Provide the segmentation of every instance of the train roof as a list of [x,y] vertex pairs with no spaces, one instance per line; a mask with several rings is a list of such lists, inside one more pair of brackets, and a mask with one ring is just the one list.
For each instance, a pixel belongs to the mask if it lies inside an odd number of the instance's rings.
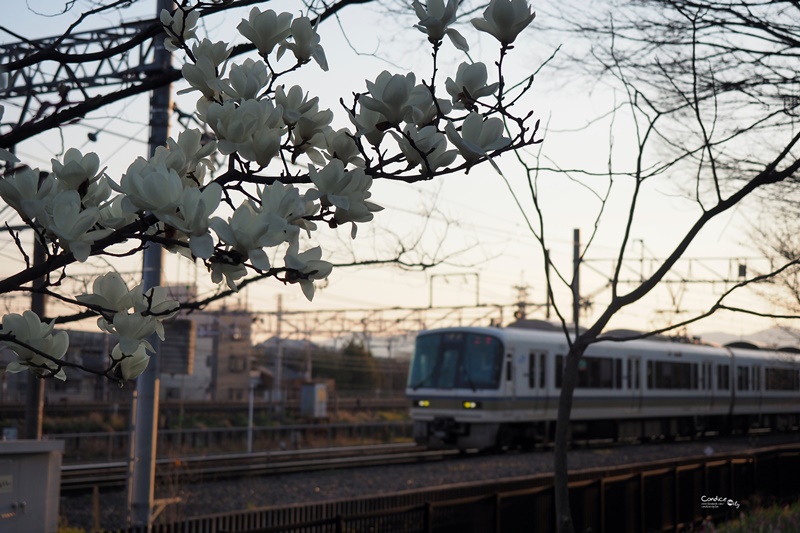
[[[789,363],[800,363],[800,350],[789,347],[778,349],[767,349],[749,345],[723,346],[690,342],[683,342],[664,337],[656,338],[626,339],[642,333],[629,330],[616,330],[617,331],[602,334],[611,336],[591,346],[597,349],[624,345],[626,349],[644,352],[654,352],[675,351],[683,354],[728,356],[732,354],[738,358],[753,360],[783,360]],[[537,328],[464,326],[443,328],[421,331],[420,334],[451,331],[465,331],[478,334],[495,336],[507,342],[523,342],[537,340],[542,343],[563,345],[566,350],[566,340],[564,331],[552,328],[544,329]]]

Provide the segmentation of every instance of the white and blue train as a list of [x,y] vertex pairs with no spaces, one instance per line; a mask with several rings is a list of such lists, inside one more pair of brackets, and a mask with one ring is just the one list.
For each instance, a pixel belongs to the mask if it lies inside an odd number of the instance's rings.
[[[645,439],[747,431],[753,428],[768,428],[775,431],[796,430],[800,421],[800,350],[761,350],[751,345],[731,345],[723,347],[659,340],[633,340],[624,342],[606,341],[590,345],[581,361],[571,417],[573,439]],[[528,447],[551,438],[555,424],[564,360],[568,347],[563,332],[516,328],[461,327],[426,331],[418,334],[406,390],[411,406],[415,440],[427,446],[487,449],[517,446]]]

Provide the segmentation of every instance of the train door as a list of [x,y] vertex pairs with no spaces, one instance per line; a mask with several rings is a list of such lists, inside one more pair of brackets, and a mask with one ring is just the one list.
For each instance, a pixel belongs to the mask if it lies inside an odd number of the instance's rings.
[[627,360],[627,386],[631,399],[631,408],[636,411],[641,410],[642,400],[642,382],[641,375],[642,365],[640,356],[629,356]]
[[701,370],[703,374],[700,381],[700,385],[705,402],[709,412],[713,410],[715,401],[714,394],[714,376],[713,371],[714,365],[709,361],[703,361],[701,364]]
[[763,388],[762,377],[762,365],[753,365],[751,369],[752,371],[752,390],[755,397],[754,399],[759,417],[762,413],[762,404],[763,396],[762,392]]
[[519,384],[527,390],[532,409],[535,415],[540,415],[544,413],[547,407],[547,396],[545,384],[547,351],[539,350],[531,350],[528,355],[527,362],[527,371],[524,375],[524,383]]

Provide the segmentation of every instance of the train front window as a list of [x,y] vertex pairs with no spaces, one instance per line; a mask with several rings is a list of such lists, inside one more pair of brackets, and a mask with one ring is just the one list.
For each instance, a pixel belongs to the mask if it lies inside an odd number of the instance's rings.
[[499,385],[503,348],[499,340],[492,336],[461,332],[421,334],[417,339],[408,382],[409,387],[416,389],[421,387],[447,389],[464,388],[475,390],[480,389],[496,389]]

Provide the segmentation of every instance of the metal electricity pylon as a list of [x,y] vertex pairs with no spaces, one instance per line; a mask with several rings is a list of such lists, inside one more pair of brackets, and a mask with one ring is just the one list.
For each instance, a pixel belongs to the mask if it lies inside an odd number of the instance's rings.
[[70,91],[115,85],[131,84],[142,80],[159,66],[153,64],[154,49],[152,37],[161,32],[153,19],[123,24],[119,26],[33,40],[27,40],[0,45],[0,63],[9,74],[8,85],[4,95],[5,99],[21,97],[25,98],[51,93],[65,94]]
[[[139,93],[153,88],[150,107],[150,156],[157,147],[165,144],[171,111],[170,84],[164,77],[175,72],[171,65],[169,52],[163,49],[163,28],[153,20],[102,29],[0,45],[0,67],[9,74],[8,86],[0,95],[5,101],[23,100],[19,106],[9,108],[17,110],[16,125],[5,139],[5,145],[15,144],[13,133],[22,130],[32,135],[63,123],[71,117],[82,118],[81,110],[91,108],[93,99],[102,98],[95,90],[101,87],[116,86],[115,93],[124,96],[126,89],[136,88]],[[158,406],[158,359],[156,355],[138,380],[134,399],[135,411],[129,494],[132,525],[149,527],[153,519],[154,499],[155,449]],[[143,282],[146,288],[161,284],[161,247],[151,247],[145,250]],[[175,8],[172,0],[156,0],[156,11]],[[149,87],[143,84],[149,77],[162,79]],[[38,407],[40,413],[42,397],[38,397]],[[57,96],[47,100],[46,95]]]

